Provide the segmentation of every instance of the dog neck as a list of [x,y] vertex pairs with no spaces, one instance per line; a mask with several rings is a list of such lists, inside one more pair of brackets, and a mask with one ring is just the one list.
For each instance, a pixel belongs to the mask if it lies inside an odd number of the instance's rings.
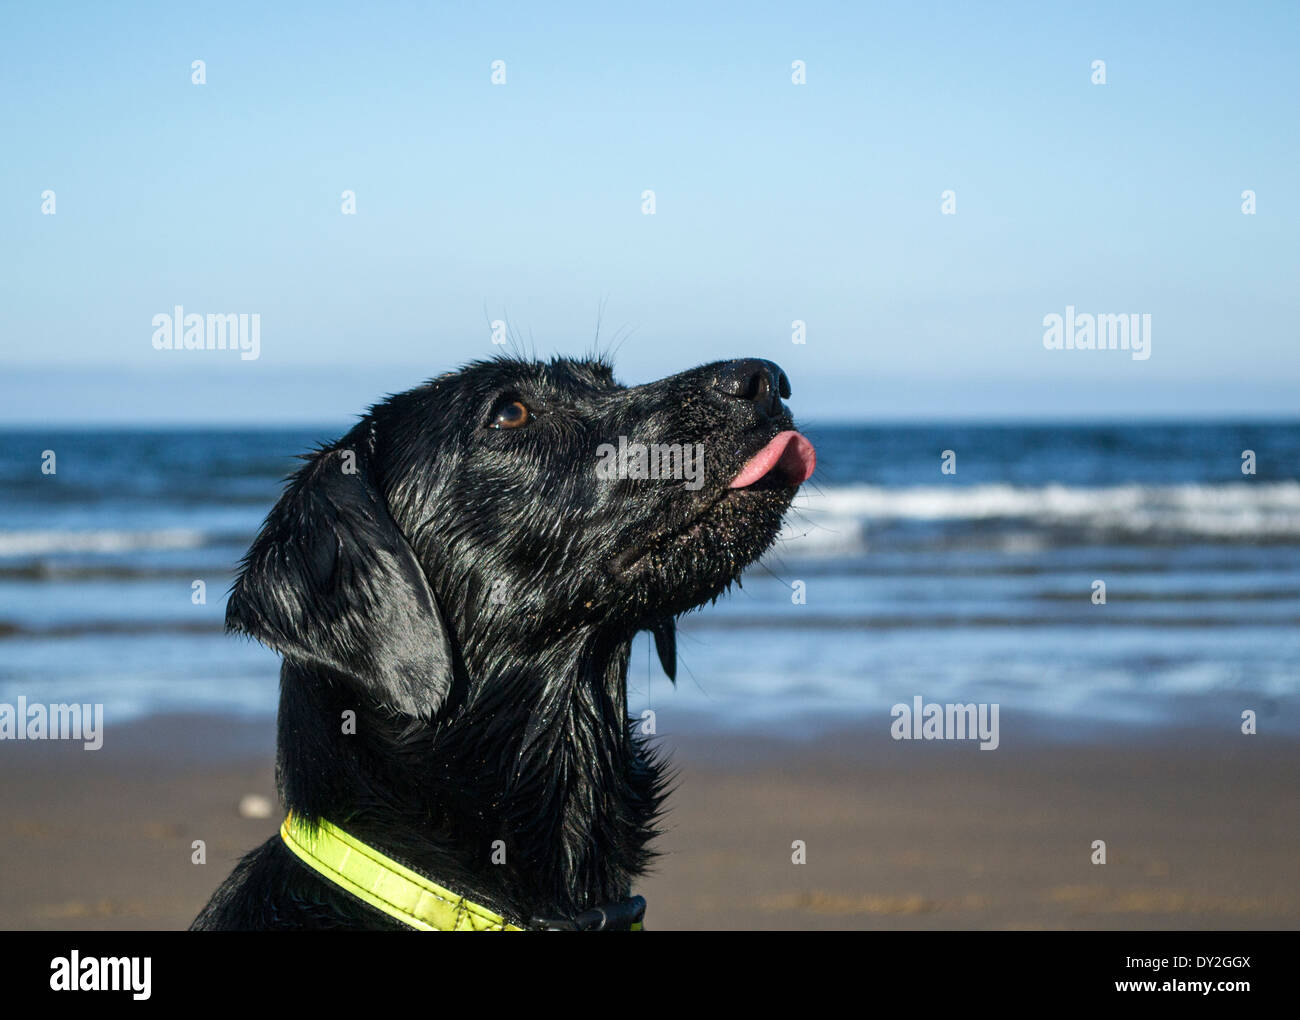
[[465,647],[465,674],[436,719],[422,722],[358,702],[354,686],[311,666],[284,662],[279,725],[278,779],[285,806],[306,817],[324,817],[441,884],[511,917],[568,917],[594,905],[627,896],[652,854],[647,848],[665,791],[661,763],[633,731],[626,712],[626,681],[631,635],[611,638],[594,629],[513,660],[499,649]]

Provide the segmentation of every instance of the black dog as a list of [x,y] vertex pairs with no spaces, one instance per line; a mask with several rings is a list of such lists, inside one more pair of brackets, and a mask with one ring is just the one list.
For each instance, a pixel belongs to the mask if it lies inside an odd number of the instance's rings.
[[[601,361],[500,359],[472,365],[378,404],[342,439],[307,456],[250,548],[229,598],[226,624],[282,653],[277,770],[281,798],[297,819],[330,822],[384,855],[524,928],[584,926],[595,908],[628,902],[633,880],[646,867],[664,792],[663,765],[635,732],[625,708],[629,646],[637,631],[652,630],[666,673],[675,675],[675,616],[720,595],[773,542],[795,491],[814,469],[812,445],[792,428],[787,376],[772,362],[751,359],[714,363],[648,385],[624,388]],[[194,928],[401,928],[404,924],[304,865],[278,835],[245,857],[194,922]]]

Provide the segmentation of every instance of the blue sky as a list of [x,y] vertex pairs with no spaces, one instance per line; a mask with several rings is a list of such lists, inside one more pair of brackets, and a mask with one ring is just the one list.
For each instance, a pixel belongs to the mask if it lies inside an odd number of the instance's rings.
[[[954,4],[610,5],[322,4],[5,5],[0,24],[0,421],[32,423],[102,421],[343,421],[371,400],[472,358],[494,355],[487,321],[502,318],[541,355],[588,351],[603,304],[602,337],[625,336],[615,362],[624,381],[641,382],[711,359],[751,354],[779,360],[794,381],[796,412],[810,419],[1295,414],[1300,384],[1299,6],[1004,4],[994,11]],[[1153,354],[1140,363],[1121,351],[1045,351],[1043,317],[1070,306],[1093,313],[1150,313]],[[261,358],[244,362],[228,352],[154,350],[152,318],[179,305],[188,312],[260,314]],[[806,61],[807,85],[791,84],[791,61]],[[205,60],[207,84],[191,84],[191,61]],[[790,343],[793,320],[807,322],[807,343]],[[956,215],[941,214],[941,193],[956,191]],[[341,214],[342,191],[356,192],[356,215]],[[506,85],[491,84],[494,60],[506,61]],[[1245,189],[1256,192],[1257,214],[1241,213]],[[1091,84],[1096,59],[1106,61],[1106,85]],[[56,192],[56,214],[41,214],[45,190]],[[655,215],[641,213],[644,190],[655,191]]]

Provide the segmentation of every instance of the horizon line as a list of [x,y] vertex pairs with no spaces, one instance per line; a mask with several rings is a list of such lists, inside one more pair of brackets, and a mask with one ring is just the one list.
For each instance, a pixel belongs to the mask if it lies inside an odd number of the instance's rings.
[[[801,425],[824,427],[883,427],[980,426],[1003,427],[1064,426],[1098,427],[1120,425],[1263,425],[1300,426],[1300,415],[1289,416],[1243,412],[1213,413],[1191,417],[1156,412],[1144,415],[1100,414],[1086,418],[1074,415],[1007,417],[985,416],[898,416],[829,418],[812,416],[802,418]],[[177,420],[72,420],[40,423],[24,420],[0,420],[0,431],[22,432],[92,430],[115,431],[227,431],[236,432],[279,429],[348,430],[365,416],[359,413],[352,422],[329,422],[305,419],[291,419],[263,421]]]

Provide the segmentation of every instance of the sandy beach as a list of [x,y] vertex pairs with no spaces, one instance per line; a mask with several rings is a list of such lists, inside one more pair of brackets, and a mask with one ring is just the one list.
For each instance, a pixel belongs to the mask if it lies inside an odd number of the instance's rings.
[[[1269,737],[1212,737],[1203,732],[1144,731],[1117,738],[1007,746],[985,753],[970,745],[898,744],[881,735],[847,731],[811,743],[697,733],[665,738],[680,774],[656,870],[638,888],[649,900],[648,926],[658,929],[1201,929],[1297,928],[1300,924],[1300,793],[1297,789],[1300,744]],[[0,790],[0,924],[7,929],[171,929],[185,927],[240,854],[276,831],[279,807],[266,819],[242,818],[237,805],[246,794],[274,797],[273,727],[269,722],[187,716],[155,718],[111,729],[99,752],[60,742],[0,744],[5,780]],[[1092,842],[1106,841],[1107,864],[1091,864]],[[206,841],[207,864],[191,864],[194,840]],[[791,861],[796,839],[806,847],[806,864]]]

